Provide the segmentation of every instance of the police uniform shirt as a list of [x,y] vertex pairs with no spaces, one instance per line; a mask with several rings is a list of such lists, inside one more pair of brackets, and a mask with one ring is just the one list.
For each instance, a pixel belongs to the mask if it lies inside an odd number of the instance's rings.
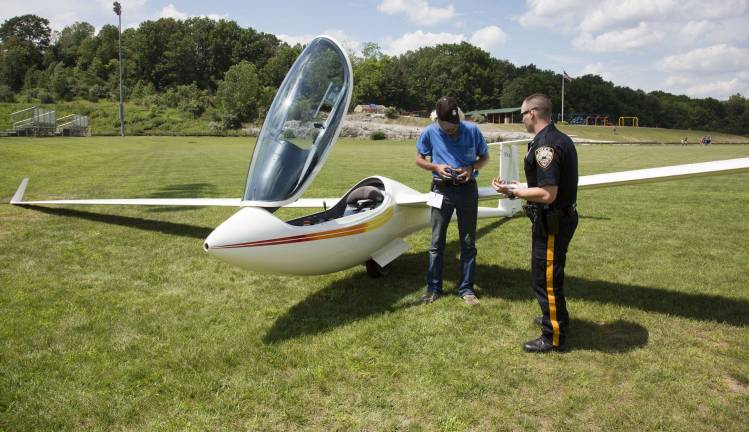
[[[474,164],[479,157],[488,154],[488,147],[479,128],[474,124],[460,121],[458,135],[455,139],[443,131],[436,122],[431,124],[424,129],[417,141],[417,151],[424,156],[431,156],[432,163],[449,165],[456,168]],[[433,176],[437,178],[438,174],[433,172]],[[472,178],[478,173],[474,171]]]
[[540,187],[550,185],[558,186],[557,196],[551,206],[555,208],[566,208],[576,203],[578,178],[578,170],[577,155],[574,143],[567,135],[559,131],[553,124],[550,124],[538,133],[528,147],[528,152],[524,160],[524,166],[528,187]]

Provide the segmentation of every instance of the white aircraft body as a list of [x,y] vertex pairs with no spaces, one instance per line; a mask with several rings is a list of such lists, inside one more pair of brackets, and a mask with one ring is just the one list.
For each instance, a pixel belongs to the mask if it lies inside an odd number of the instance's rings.
[[[240,207],[239,211],[214,230],[203,243],[208,253],[234,265],[259,272],[300,275],[325,274],[364,263],[370,276],[380,276],[387,265],[410,248],[403,237],[430,224],[430,194],[417,191],[389,178],[378,176],[369,177],[359,182],[340,198],[306,199],[300,197],[323,165],[338,136],[343,118],[349,107],[353,85],[353,75],[349,59],[338,43],[330,37],[320,35],[310,42],[290,69],[271,106],[259,135],[250,166],[243,198],[147,199],[97,199],[24,201],[23,196],[29,180],[24,178],[10,203],[17,205],[138,205],[161,206],[221,206]],[[749,170],[749,158],[738,159],[584,176],[579,178],[579,189],[638,183]],[[500,199],[497,207],[479,207],[479,217],[511,217],[520,210],[520,201],[506,199],[489,187],[479,188],[479,200]],[[511,181],[519,179],[517,145],[527,139],[489,144],[500,147],[499,173],[502,178]],[[324,208],[312,214],[284,222],[272,213],[279,207]]]

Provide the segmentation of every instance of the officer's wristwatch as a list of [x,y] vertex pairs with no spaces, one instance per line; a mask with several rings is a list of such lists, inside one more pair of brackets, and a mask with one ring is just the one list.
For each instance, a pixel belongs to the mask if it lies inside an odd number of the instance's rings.
[[516,199],[517,197],[513,191],[514,190],[509,190],[507,194],[506,193],[507,198],[511,199],[512,200]]

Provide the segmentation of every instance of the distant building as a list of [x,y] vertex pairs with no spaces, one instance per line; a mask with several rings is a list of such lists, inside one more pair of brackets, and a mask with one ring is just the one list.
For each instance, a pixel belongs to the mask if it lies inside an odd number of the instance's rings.
[[470,111],[466,113],[466,119],[474,121],[479,115],[483,115],[487,122],[492,123],[500,123],[509,124],[521,122],[520,115],[520,107],[515,108],[509,108],[487,109]]

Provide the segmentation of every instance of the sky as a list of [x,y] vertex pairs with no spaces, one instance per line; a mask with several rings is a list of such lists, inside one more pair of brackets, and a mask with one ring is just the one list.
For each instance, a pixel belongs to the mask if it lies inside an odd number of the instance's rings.
[[[141,22],[166,17],[181,19],[198,16],[236,21],[239,25],[275,35],[288,43],[306,42],[319,33],[331,35],[355,52],[368,42],[377,43],[385,54],[396,55],[425,46],[466,41],[482,48],[496,58],[510,61],[517,66],[531,64],[575,77],[587,74],[596,74],[615,84],[648,91],[659,90],[701,98],[709,96],[723,101],[736,92],[749,97],[749,0],[704,1],[700,0],[501,0],[292,0],[288,1],[222,0],[203,1],[191,0],[120,0],[123,11],[123,27],[137,27]],[[117,24],[110,0],[0,0],[0,21],[23,14],[35,14],[48,19],[53,30],[59,30],[77,21],[87,21],[98,29],[105,24]]]

